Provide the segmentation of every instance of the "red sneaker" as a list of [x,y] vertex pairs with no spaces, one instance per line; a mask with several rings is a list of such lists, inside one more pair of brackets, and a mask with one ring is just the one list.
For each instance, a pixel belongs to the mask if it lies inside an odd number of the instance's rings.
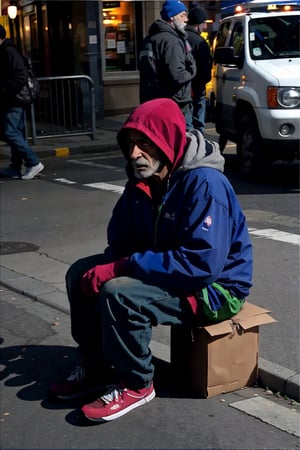
[[114,420],[124,415],[130,411],[152,400],[155,396],[155,391],[152,382],[149,387],[136,390],[132,390],[127,388],[122,388],[115,385],[109,386],[107,392],[101,397],[95,401],[82,407],[82,412],[89,420],[102,422]]

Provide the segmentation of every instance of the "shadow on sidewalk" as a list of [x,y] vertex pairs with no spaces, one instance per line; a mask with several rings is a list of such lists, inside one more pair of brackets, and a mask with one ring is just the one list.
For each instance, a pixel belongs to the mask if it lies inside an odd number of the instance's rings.
[[[50,385],[55,381],[62,380],[71,373],[75,366],[78,362],[76,348],[64,346],[30,345],[19,346],[1,347],[1,353],[0,362],[2,369],[0,373],[0,378],[5,388],[20,388],[16,393],[16,397],[26,402],[36,401],[40,401],[42,408],[56,410],[69,409],[73,409],[66,417],[66,421],[75,426],[91,426],[91,422],[84,418],[79,409],[82,405],[91,401],[95,400],[95,397],[91,398],[86,397],[78,400],[56,402],[48,399],[47,392]],[[192,398],[191,392],[179,388],[176,378],[176,374],[172,373],[170,364],[154,357],[155,373],[154,381],[156,393],[158,397],[174,398]]]
[[76,363],[76,349],[71,347],[61,346],[29,345],[20,346],[2,347],[1,350],[0,363],[2,367],[0,374],[0,379],[6,387],[21,387],[16,396],[22,400],[31,401],[41,400],[45,398],[49,384],[53,383],[57,378],[60,379],[67,373],[73,370]]

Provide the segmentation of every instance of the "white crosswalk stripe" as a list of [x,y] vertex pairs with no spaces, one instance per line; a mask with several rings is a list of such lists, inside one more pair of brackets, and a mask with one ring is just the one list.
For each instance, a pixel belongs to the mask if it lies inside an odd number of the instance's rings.
[[255,236],[256,237],[264,238],[282,242],[289,243],[295,245],[300,246],[300,236],[295,234],[290,233],[281,231],[276,229],[263,229],[259,230],[254,228],[249,228],[249,230],[250,234]]
[[[250,234],[256,238],[261,238],[268,239],[276,241],[288,243],[293,245],[300,246],[300,235],[290,233],[271,228],[269,229],[263,229],[249,228]],[[124,190],[124,186],[110,183],[100,182],[96,182],[92,183],[87,183],[83,184],[83,186],[95,189],[110,191],[118,194],[122,194]],[[77,184],[76,182],[63,178],[56,178],[55,181],[67,184]],[[245,211],[246,217],[247,215],[247,211]]]
[[71,185],[72,184],[77,184],[76,182],[69,180],[65,178],[57,178],[53,180],[55,180],[55,181]]
[[97,182],[95,183],[91,183],[83,184],[84,186],[92,188],[110,191],[115,192],[120,194],[124,191],[124,187],[107,183],[101,182]]

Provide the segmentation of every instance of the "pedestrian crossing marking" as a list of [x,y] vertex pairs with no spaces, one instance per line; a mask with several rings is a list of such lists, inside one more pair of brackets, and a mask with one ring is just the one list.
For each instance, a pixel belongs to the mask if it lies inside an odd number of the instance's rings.
[[[283,242],[298,246],[300,246],[300,237],[299,235],[286,232],[275,229],[263,229],[249,228],[249,233],[254,236],[258,238],[263,238]],[[118,194],[122,194],[124,190],[124,186],[122,186],[110,183],[98,182],[93,183],[89,183],[83,184],[83,186],[96,189],[110,191]],[[54,180],[60,182],[67,184],[77,184],[76,182],[63,178],[58,178]]]
[[253,228],[249,228],[249,233],[254,236],[277,241],[288,243],[295,245],[300,246],[300,237],[299,235],[286,232],[275,229],[264,229],[260,230]]
[[83,186],[99,189],[115,192],[121,194],[123,193],[124,189],[124,187],[122,186],[112,184],[101,182],[95,182],[97,183],[93,183],[83,184]]
[[65,178],[57,178],[53,180],[55,181],[67,184],[77,184],[76,182],[69,180]]

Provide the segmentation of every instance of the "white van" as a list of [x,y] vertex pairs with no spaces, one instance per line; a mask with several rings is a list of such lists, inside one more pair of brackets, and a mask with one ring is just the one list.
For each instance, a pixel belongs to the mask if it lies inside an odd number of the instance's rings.
[[215,65],[213,69],[214,82],[214,117],[216,130],[220,135],[221,150],[223,150],[228,139],[236,143],[241,170],[246,176],[255,175],[260,177],[265,174],[270,163],[276,160],[290,161],[299,158],[300,140],[300,40],[299,32],[300,24],[300,7],[297,2],[264,2],[260,0],[242,4],[243,12],[221,19],[217,36],[214,57]]

